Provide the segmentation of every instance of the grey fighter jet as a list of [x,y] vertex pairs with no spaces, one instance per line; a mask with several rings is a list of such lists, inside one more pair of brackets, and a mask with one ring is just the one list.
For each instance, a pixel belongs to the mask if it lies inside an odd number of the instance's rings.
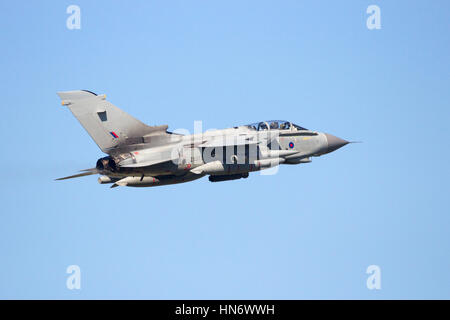
[[299,164],[311,162],[311,158],[332,152],[349,143],[349,142],[330,134],[311,131],[288,121],[271,120],[225,129],[187,135],[168,131],[168,125],[149,126],[134,118],[106,100],[106,96],[84,90],[74,91],[58,92],[63,106],[67,106],[102,151],[109,155],[98,160],[95,168],[82,170],[79,174],[57,179],[62,180],[96,174],[100,175],[97,181],[101,184],[111,184],[112,186],[147,187],[166,185],[192,181],[208,175],[211,182],[215,182],[247,178],[250,172],[271,168],[283,164]]

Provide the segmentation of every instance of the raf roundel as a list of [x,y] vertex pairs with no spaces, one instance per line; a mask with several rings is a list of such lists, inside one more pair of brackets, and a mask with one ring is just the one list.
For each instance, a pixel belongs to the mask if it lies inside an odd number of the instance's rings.
[[294,148],[294,143],[292,142],[289,143],[289,148],[292,148],[290,149]]

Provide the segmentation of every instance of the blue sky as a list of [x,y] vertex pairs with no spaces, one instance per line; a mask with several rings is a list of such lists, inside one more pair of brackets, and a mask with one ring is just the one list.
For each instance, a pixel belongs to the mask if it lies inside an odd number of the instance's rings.
[[[0,231],[0,298],[77,299],[119,298],[132,299],[348,299],[450,298],[449,138],[450,76],[449,1],[263,1],[0,1],[2,113],[0,131],[3,138]],[[273,176],[252,174],[249,179],[212,184],[205,178],[191,183],[155,188],[110,188],[97,183],[95,176],[60,182],[52,180],[92,166],[103,155],[67,109],[62,108],[55,91],[84,89],[107,94],[108,100],[148,124],[168,124],[170,129],[185,128],[192,131],[194,120],[202,120],[204,128],[221,128],[273,118],[290,120],[302,126],[364,143],[350,145],[304,165],[283,167]],[[377,264],[381,270],[382,290],[366,289],[366,267]],[[381,30],[366,29],[366,8],[373,3],[381,8]],[[66,289],[66,268],[70,265],[81,266],[81,290]],[[73,3],[81,7],[81,30],[66,29],[67,7]]]

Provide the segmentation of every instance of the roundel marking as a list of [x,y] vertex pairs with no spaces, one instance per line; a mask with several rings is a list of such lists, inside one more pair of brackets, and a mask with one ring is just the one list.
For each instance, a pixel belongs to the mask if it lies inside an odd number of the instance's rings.
[[290,149],[294,148],[294,143],[292,142],[289,143],[289,148],[292,148]]

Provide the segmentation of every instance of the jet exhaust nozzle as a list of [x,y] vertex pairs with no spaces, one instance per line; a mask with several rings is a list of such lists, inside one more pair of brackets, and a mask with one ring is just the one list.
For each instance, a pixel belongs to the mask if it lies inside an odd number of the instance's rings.
[[97,161],[96,166],[96,168],[100,171],[104,171],[104,170],[113,172],[117,171],[117,166],[115,160],[111,157],[108,156],[108,157],[101,158]]

